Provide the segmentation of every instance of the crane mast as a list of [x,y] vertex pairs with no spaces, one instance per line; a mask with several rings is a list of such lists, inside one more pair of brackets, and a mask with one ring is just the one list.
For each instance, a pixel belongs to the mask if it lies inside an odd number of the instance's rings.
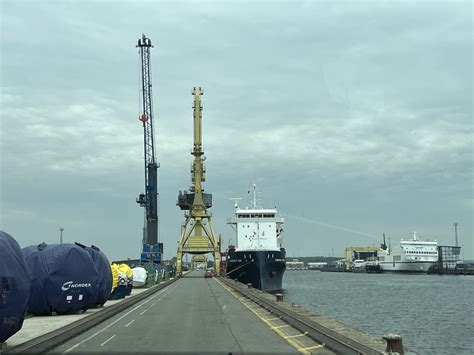
[[162,244],[158,242],[158,212],[157,201],[158,197],[157,186],[157,170],[159,166],[155,159],[155,147],[153,121],[152,88],[151,74],[150,53],[153,46],[150,39],[143,34],[135,47],[139,48],[141,64],[141,99],[139,120],[143,123],[144,142],[145,193],[140,194],[136,200],[141,206],[145,208],[145,217],[143,233],[143,248],[141,256],[141,261],[148,261],[161,262]]
[[195,261],[195,257],[210,253],[214,255],[214,266],[217,273],[220,269],[220,240],[218,241],[215,235],[212,225],[212,215],[208,210],[212,205],[212,194],[204,192],[203,183],[205,179],[206,170],[204,164],[205,159],[202,144],[202,111],[201,96],[203,93],[201,87],[194,87],[192,94],[194,98],[193,111],[193,124],[194,130],[193,149],[191,153],[194,157],[191,169],[191,184],[190,191],[179,192],[177,204],[181,210],[185,210],[185,220],[181,227],[181,235],[178,247],[176,261],[177,275],[181,275],[183,267],[183,255],[188,254],[192,254]]

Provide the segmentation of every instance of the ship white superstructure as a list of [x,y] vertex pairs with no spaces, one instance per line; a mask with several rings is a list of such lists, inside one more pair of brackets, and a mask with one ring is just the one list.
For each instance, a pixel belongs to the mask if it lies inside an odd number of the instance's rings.
[[239,207],[237,201],[235,204],[235,216],[227,219],[227,224],[231,225],[236,233],[236,242],[235,251],[258,250],[280,251],[283,246],[283,231],[282,226],[284,222],[283,217],[279,216],[276,208],[268,209],[264,209],[258,206],[257,201],[257,195],[256,186],[254,183],[253,190],[253,205],[251,209],[247,208],[244,209]]
[[438,261],[438,245],[437,241],[423,241],[418,239],[414,231],[412,239],[408,240],[401,239],[400,244],[392,248],[382,245],[382,247],[377,254],[380,266],[384,272],[411,272],[426,273],[430,267]]

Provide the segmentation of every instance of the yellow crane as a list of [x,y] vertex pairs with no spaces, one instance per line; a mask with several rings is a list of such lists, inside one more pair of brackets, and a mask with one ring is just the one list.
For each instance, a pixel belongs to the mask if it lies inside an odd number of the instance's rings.
[[212,194],[204,193],[203,183],[205,179],[204,153],[202,147],[202,113],[201,96],[203,93],[200,87],[194,87],[193,91],[194,101],[193,109],[194,127],[194,141],[192,154],[194,158],[191,170],[191,182],[190,191],[179,192],[177,205],[185,212],[185,220],[181,227],[181,235],[177,252],[177,260],[176,265],[177,271],[177,275],[182,276],[182,259],[184,254],[200,255],[212,253],[214,257],[214,270],[219,273],[220,265],[220,242],[217,241],[212,225],[212,215],[208,210],[212,205]]

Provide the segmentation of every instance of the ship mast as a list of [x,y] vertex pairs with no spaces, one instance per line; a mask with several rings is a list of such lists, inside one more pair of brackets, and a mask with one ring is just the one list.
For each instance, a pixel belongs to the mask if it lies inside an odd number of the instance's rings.
[[253,209],[257,209],[257,196],[256,185],[254,182],[253,187]]

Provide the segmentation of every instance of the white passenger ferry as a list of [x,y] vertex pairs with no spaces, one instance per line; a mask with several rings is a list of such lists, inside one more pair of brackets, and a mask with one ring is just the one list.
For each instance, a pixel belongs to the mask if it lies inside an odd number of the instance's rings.
[[438,245],[437,241],[423,241],[418,239],[415,232],[413,232],[413,237],[409,240],[405,240],[401,239],[400,244],[392,248],[386,246],[385,240],[377,254],[380,266],[384,272],[393,272],[426,273],[430,267],[438,261]]

